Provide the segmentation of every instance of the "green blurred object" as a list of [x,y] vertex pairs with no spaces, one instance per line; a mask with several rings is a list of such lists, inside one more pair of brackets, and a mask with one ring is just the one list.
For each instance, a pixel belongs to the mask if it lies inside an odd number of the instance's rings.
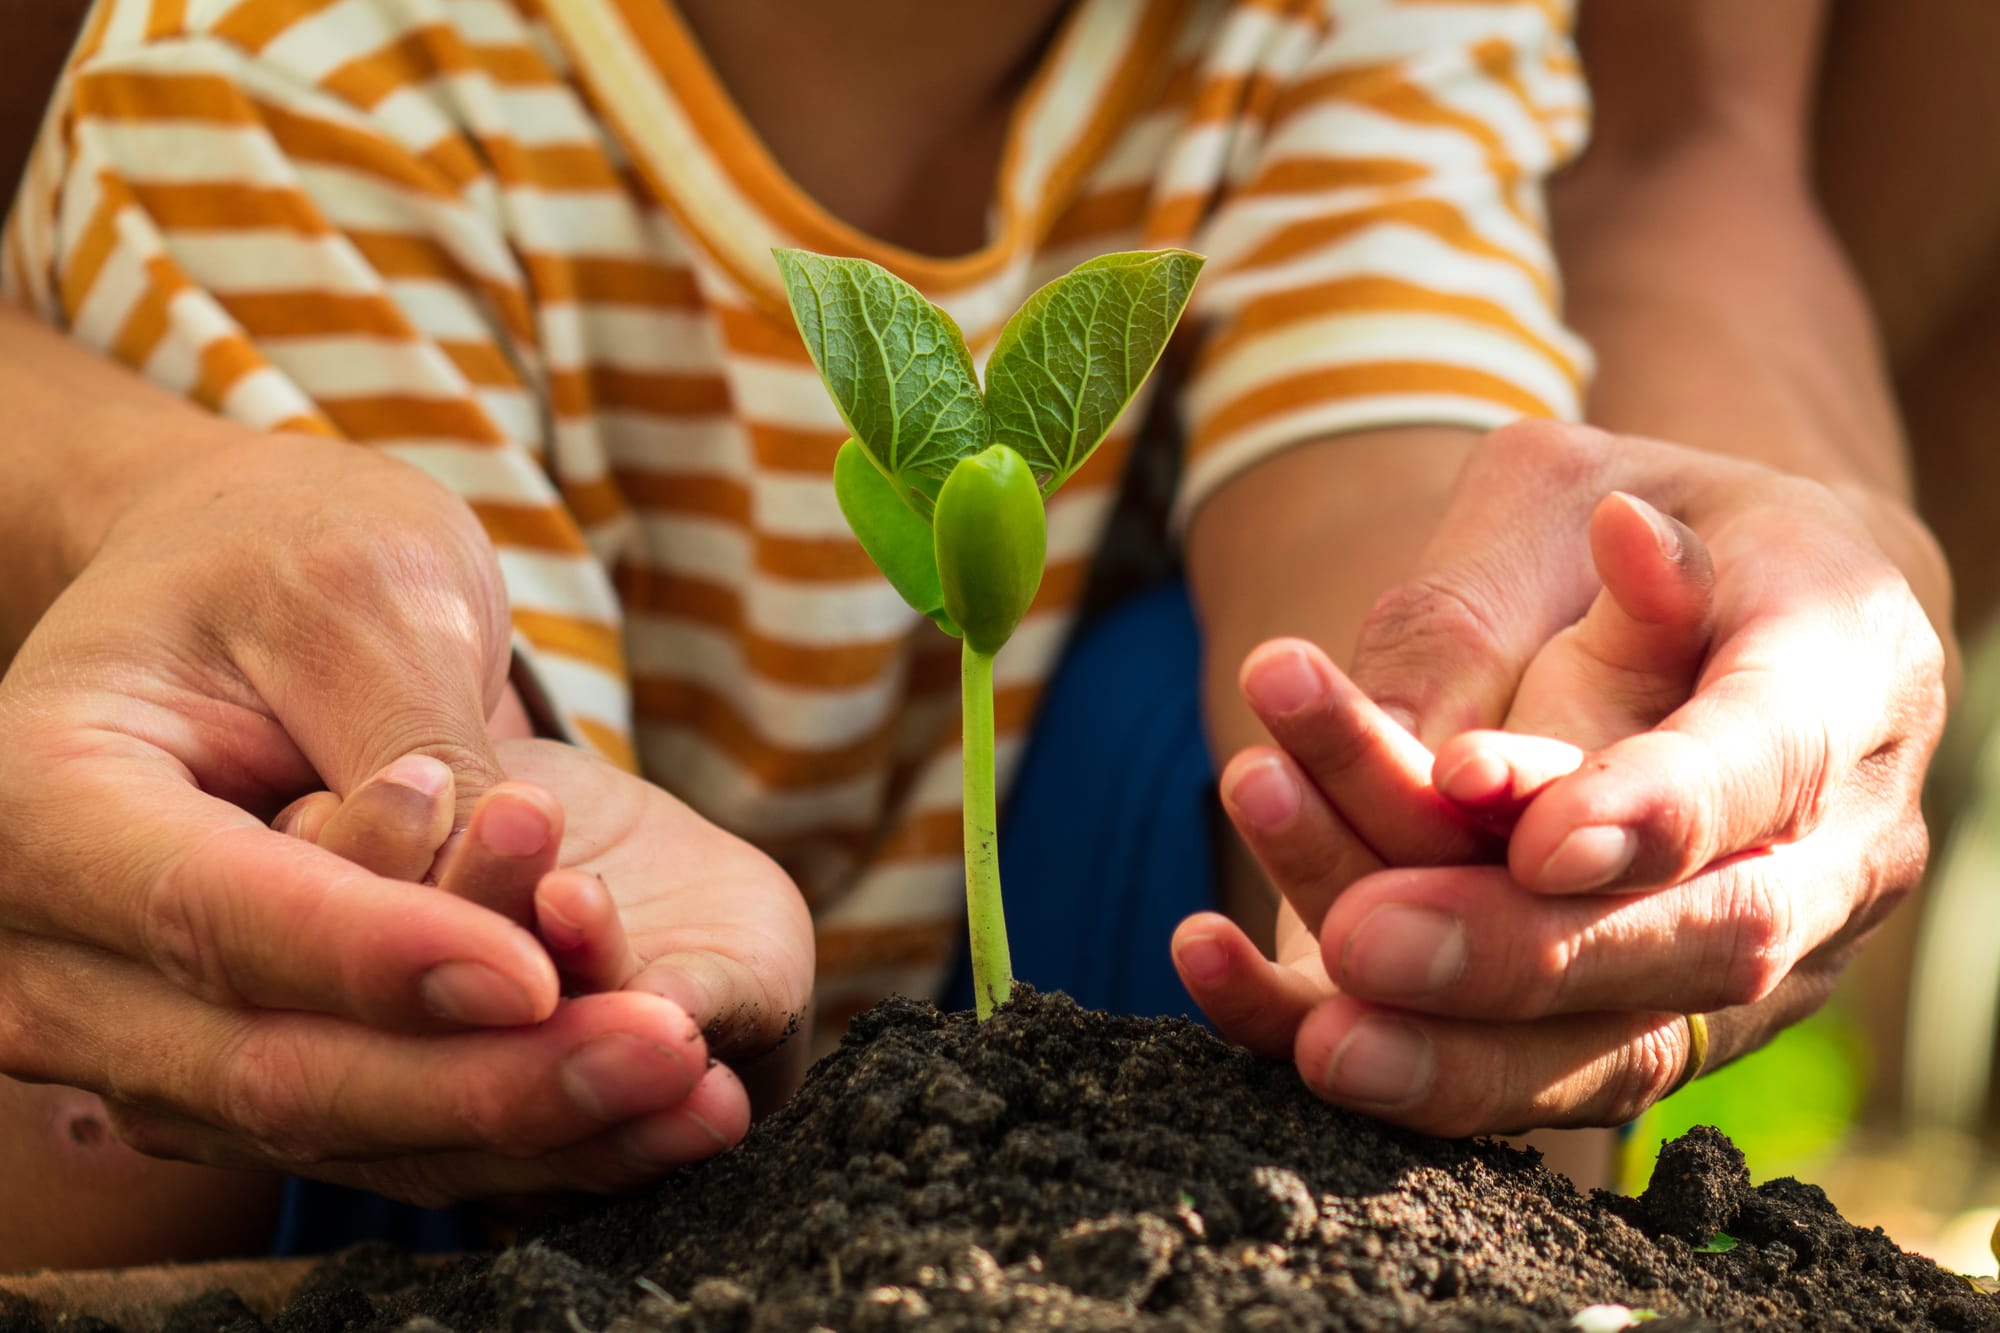
[[1624,1146],[1619,1171],[1620,1189],[1636,1195],[1649,1181],[1660,1145],[1699,1125],[1713,1125],[1729,1136],[1745,1154],[1753,1182],[1790,1175],[1810,1178],[1815,1167],[1840,1146],[1860,1111],[1869,1058],[1859,1034],[1835,1006],[1830,1006],[1783,1033],[1761,1050],[1706,1075],[1647,1111]]

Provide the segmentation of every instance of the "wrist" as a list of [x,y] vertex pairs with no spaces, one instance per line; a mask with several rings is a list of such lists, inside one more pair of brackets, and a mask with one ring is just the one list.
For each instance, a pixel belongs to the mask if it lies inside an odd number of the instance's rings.
[[1859,481],[1830,483],[1834,496],[1855,515],[1884,554],[1902,574],[1938,636],[1945,655],[1944,678],[1948,696],[1956,699],[1960,677],[1960,658],[1953,620],[1953,586],[1949,566],[1939,542],[1903,497]]
[[[95,560],[111,533],[123,520],[179,484],[194,481],[196,473],[240,445],[260,438],[248,429],[222,418],[177,414],[167,422],[123,403],[85,413],[76,426],[75,443],[66,460],[69,481],[51,491],[50,519],[55,529],[48,540],[63,587],[76,578]],[[215,474],[217,486],[236,469],[227,468]]]

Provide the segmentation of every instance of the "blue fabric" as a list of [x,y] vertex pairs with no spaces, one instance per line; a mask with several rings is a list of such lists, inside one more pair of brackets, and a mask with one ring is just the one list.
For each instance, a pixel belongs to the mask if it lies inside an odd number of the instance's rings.
[[450,1253],[482,1247],[487,1239],[466,1209],[431,1210],[400,1203],[371,1193],[315,1181],[287,1179],[278,1228],[270,1253],[276,1258],[323,1254],[365,1241],[385,1241],[416,1253]]
[[[1214,764],[1207,746],[1201,716],[1199,631],[1185,584],[1178,580],[1125,603],[1086,626],[1063,659],[1048,689],[1002,819],[1000,863],[1014,974],[1041,990],[1063,989],[1085,1006],[1141,1016],[1198,1014],[1172,966],[1168,945],[1174,929],[1187,915],[1216,906]],[[945,1000],[949,1008],[973,1007],[969,963],[963,956]]]

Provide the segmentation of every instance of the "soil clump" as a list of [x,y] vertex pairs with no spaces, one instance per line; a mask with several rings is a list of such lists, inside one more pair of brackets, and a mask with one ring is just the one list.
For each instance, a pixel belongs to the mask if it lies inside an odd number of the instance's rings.
[[[743,1147],[670,1178],[649,1193],[601,1204],[542,1227],[508,1250],[425,1271],[396,1256],[359,1251],[324,1267],[268,1327],[278,1333],[368,1329],[763,1333],[781,1330],[1215,1330],[1564,1329],[1584,1307],[1612,1302],[1661,1314],[1647,1329],[2000,1329],[2000,1299],[1840,1218],[1819,1189],[1786,1178],[1752,1188],[1740,1153],[1718,1132],[1701,1129],[1666,1147],[1653,1183],[1641,1198],[1579,1194],[1532,1155],[1493,1143],[1430,1140],[1324,1105],[1288,1067],[1232,1049],[1189,1021],[1111,1017],[1025,988],[987,1024],[897,999],[865,1013],[789,1104],[756,1127]],[[214,1327],[265,1328],[246,1310],[210,1296]],[[1720,1231],[1739,1242],[1725,1254],[1697,1250]]]

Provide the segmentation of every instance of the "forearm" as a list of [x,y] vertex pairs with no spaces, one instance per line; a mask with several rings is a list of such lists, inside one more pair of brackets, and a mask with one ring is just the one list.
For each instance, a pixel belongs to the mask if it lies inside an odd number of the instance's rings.
[[1187,552],[1191,587],[1203,628],[1205,706],[1212,748],[1220,759],[1269,737],[1237,690],[1237,670],[1252,647],[1277,635],[1296,635],[1319,643],[1343,666],[1349,660],[1363,620],[1380,594],[1410,571],[1442,515],[1460,466],[1479,437],[1472,430],[1414,427],[1340,436],[1295,447],[1262,462],[1231,480],[1199,509],[1190,528]]
[[0,563],[9,573],[0,583],[0,664],[4,664],[45,610],[95,553],[115,516],[153,479],[185,458],[246,434],[243,429],[191,406],[0,301],[0,403],[5,404],[6,422],[0,433],[0,472],[9,480],[0,489]]
[[[1600,140],[1552,191],[1551,201],[1570,321],[1596,349],[1598,365],[1587,418],[1605,429],[1665,439],[1759,462],[1826,484],[1857,513],[1906,577],[1941,634],[1949,631],[1950,582],[1936,545],[1912,513],[1908,455],[1867,305],[1808,189],[1800,129],[1803,76],[1787,72],[1777,50],[1810,55],[1810,26],[1796,6],[1768,38],[1776,72],[1740,89],[1725,69],[1705,87],[1681,90],[1688,107],[1676,130],[1661,133],[1657,113],[1638,126],[1639,113],[1662,106],[1661,88],[1633,87],[1633,38],[1658,34],[1615,32],[1585,59],[1605,105]],[[1696,9],[1661,17],[1602,10],[1611,23],[1686,25],[1691,66],[1713,70],[1734,58]]]

